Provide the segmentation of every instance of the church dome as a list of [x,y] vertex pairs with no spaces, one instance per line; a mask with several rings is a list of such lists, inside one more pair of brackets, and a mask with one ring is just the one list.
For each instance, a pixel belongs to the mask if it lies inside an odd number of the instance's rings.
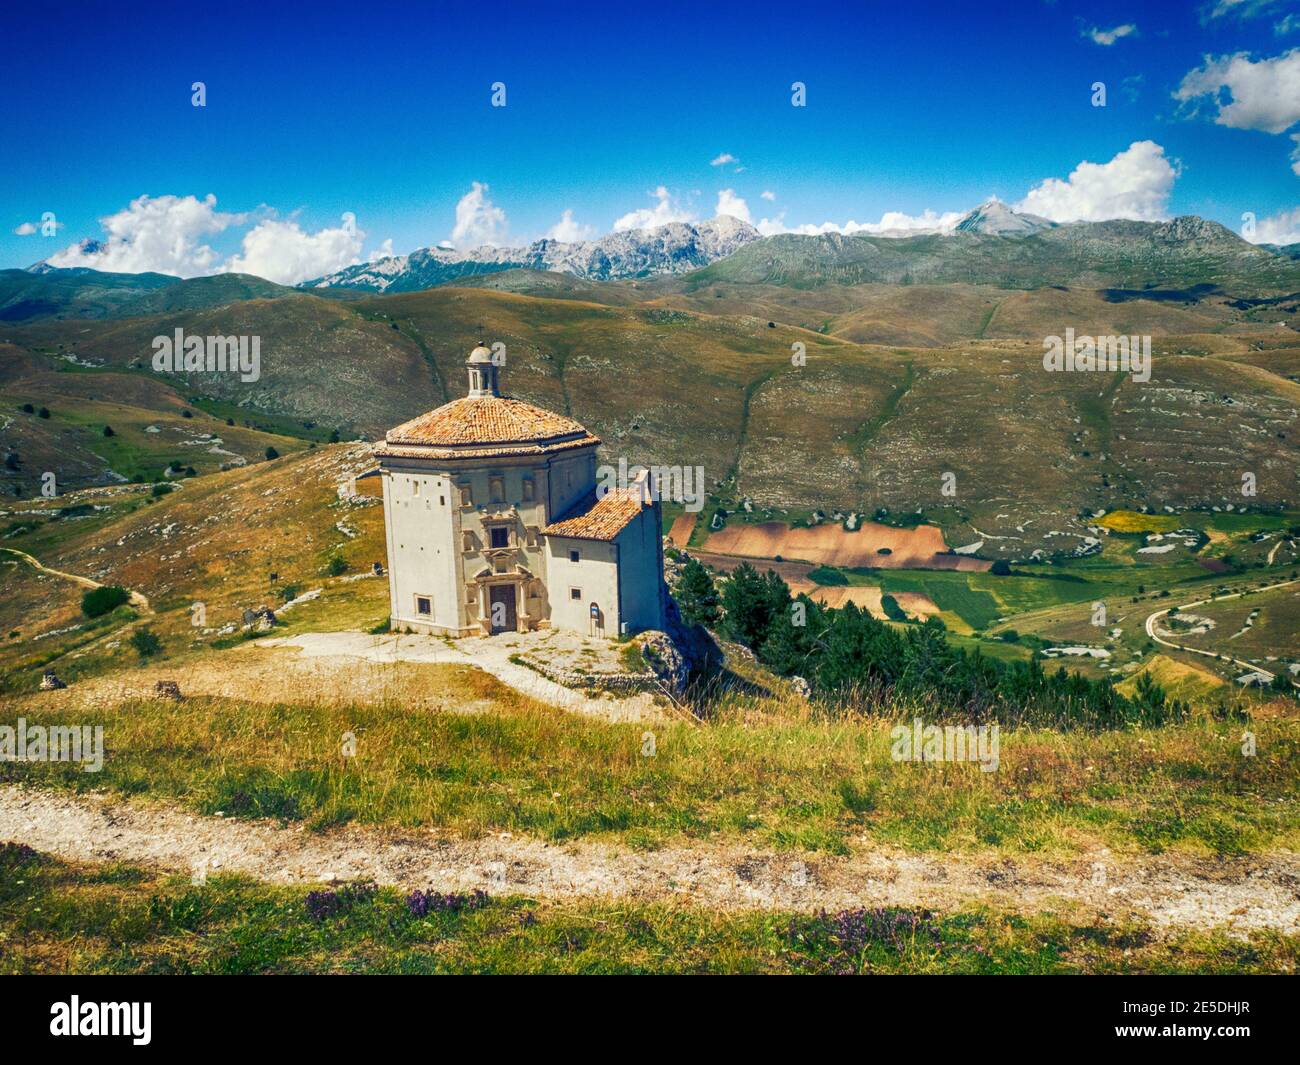
[[489,350],[480,344],[470,355],[471,388],[468,396],[450,402],[388,431],[378,453],[400,457],[467,458],[544,454],[600,444],[600,440],[574,420],[517,399],[501,396],[497,390],[495,370]]

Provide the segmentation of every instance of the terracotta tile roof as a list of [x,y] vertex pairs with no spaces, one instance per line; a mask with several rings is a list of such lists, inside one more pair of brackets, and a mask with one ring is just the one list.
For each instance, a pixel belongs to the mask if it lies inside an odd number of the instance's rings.
[[577,434],[586,435],[584,427],[572,420],[522,401],[498,396],[457,399],[388,431],[385,439],[392,444],[450,446],[468,444],[479,445],[513,443],[535,443]]
[[641,491],[634,489],[609,490],[601,499],[596,499],[594,493],[588,496],[563,519],[546,526],[541,530],[543,535],[605,541],[613,541],[642,511],[646,505]]
[[484,396],[457,399],[388,431],[377,452],[379,456],[450,458],[462,457],[471,458],[538,454],[601,443],[578,422],[522,401],[498,396]]

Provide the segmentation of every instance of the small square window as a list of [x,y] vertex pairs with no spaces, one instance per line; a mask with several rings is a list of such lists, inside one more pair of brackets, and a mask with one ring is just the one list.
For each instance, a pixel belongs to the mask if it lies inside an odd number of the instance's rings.
[[580,588],[570,588],[570,599],[576,601],[582,599],[582,593]]
[[417,596],[416,599],[417,613],[421,615],[431,615],[431,600],[429,597]]
[[576,563],[580,561],[580,552],[577,550],[569,550],[569,558],[570,562]]
[[496,549],[507,548],[510,546],[510,532],[508,527],[500,526],[495,526],[490,529],[490,537],[491,547]]

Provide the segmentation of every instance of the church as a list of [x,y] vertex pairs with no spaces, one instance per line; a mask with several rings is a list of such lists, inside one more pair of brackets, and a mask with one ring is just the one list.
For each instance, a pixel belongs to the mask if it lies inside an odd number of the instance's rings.
[[628,486],[597,492],[596,451],[602,441],[573,420],[500,394],[497,362],[482,343],[468,355],[468,394],[392,429],[378,447],[384,501],[392,629],[456,637],[559,628],[607,638],[664,626],[668,598],[663,576],[660,504],[647,470]]

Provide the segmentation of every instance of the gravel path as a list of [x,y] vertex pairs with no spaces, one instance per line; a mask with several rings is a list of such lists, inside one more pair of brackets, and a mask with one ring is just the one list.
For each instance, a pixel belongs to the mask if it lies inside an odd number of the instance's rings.
[[265,822],[203,817],[163,804],[0,785],[0,840],[15,840],[75,862],[118,860],[176,872],[236,872],[274,883],[313,883],[362,877],[405,888],[434,886],[444,891],[475,889],[556,899],[592,897],[674,900],[721,909],[766,908],[811,911],[882,905],[922,906],[949,911],[978,901],[1026,912],[1048,910],[1142,917],[1159,930],[1222,927],[1238,932],[1268,929],[1300,935],[1300,856],[1289,853],[1226,861],[1160,855],[1120,861],[1104,851],[1069,861],[929,856],[878,850],[862,839],[851,858],[757,852],[735,844],[707,844],[639,851],[592,843],[560,845],[499,833],[474,840],[447,839],[435,832],[355,826],[321,833]]

